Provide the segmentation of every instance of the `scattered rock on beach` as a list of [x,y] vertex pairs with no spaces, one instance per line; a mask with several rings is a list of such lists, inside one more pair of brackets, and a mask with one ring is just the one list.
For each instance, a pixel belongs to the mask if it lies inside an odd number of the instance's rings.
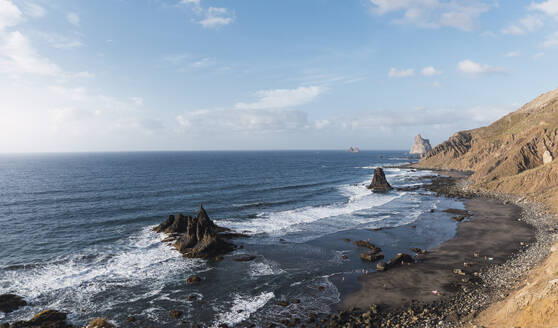
[[381,251],[381,249],[377,247],[373,244],[368,241],[360,240],[356,241],[355,240],[354,244],[359,247],[363,247],[368,248],[374,251]]
[[382,252],[378,252],[370,251],[372,252],[361,253],[360,256],[361,259],[367,261],[371,262],[375,262],[379,260],[384,258],[384,254]]
[[471,212],[470,214],[467,210],[455,209],[450,208],[450,209],[443,210],[443,212],[451,214],[454,214],[460,216],[471,216]]
[[389,268],[399,265],[404,264],[410,264],[414,263],[414,261],[413,257],[407,254],[403,253],[397,253],[392,259],[388,261],[386,267]]
[[466,218],[463,216],[455,216],[451,218],[453,220],[459,222],[463,221]]
[[23,306],[27,305],[26,301],[21,297],[17,295],[13,294],[2,294],[4,295],[0,295],[0,312],[8,313],[16,310]]
[[376,270],[379,271],[385,271],[387,268],[387,263],[383,261],[382,261],[376,264]]
[[386,192],[393,189],[386,179],[383,169],[379,167],[377,167],[374,172],[374,176],[373,177],[372,182],[367,188],[372,190],[374,192]]

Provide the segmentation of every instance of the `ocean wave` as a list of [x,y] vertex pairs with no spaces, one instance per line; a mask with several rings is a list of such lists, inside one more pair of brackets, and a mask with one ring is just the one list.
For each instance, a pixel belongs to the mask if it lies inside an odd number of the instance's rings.
[[224,323],[230,325],[234,325],[246,320],[254,313],[267,304],[269,300],[273,299],[276,295],[272,292],[264,292],[259,295],[254,296],[235,294],[231,309],[227,312],[220,314],[216,322],[211,327],[216,327],[220,324]]
[[[151,231],[151,227],[146,227],[136,236],[121,241],[122,245],[115,245],[111,253],[106,251],[95,256],[86,256],[82,254],[75,254],[62,261],[58,260],[53,263],[49,263],[27,269],[6,271],[0,272],[0,294],[10,292],[15,293],[24,297],[37,307],[34,311],[44,308],[57,308],[78,314],[82,309],[95,310],[108,310],[115,304],[128,302],[132,299],[140,299],[158,294],[163,287],[165,282],[161,281],[160,276],[179,279],[185,274],[205,268],[205,262],[201,260],[189,259],[183,259],[180,253],[169,249],[161,240],[164,236]],[[122,287],[139,287],[137,293],[132,294],[124,292],[112,295],[111,300],[103,302],[95,301],[96,297],[106,291]],[[95,253],[95,249],[90,252]]]

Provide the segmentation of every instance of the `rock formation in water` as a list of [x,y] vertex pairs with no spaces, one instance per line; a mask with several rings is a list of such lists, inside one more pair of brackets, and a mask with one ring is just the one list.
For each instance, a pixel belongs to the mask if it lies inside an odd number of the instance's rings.
[[359,153],[360,151],[361,150],[357,147],[350,147],[348,150],[348,152],[355,153]]
[[167,241],[174,241],[174,247],[186,257],[193,258],[208,258],[227,253],[235,249],[234,245],[225,240],[234,234],[225,235],[221,233],[229,231],[227,228],[218,227],[209,217],[204,208],[200,204],[200,210],[195,218],[178,214],[176,217],[172,215],[164,222],[154,228],[154,232],[171,234],[169,238],[165,239]]
[[0,312],[8,313],[16,310],[23,306],[27,305],[26,301],[21,297],[17,295],[11,294],[2,294],[4,295],[0,295]]
[[383,169],[379,167],[377,167],[374,172],[374,177],[373,175],[372,183],[366,188],[370,189],[375,192],[386,192],[392,189],[391,185],[388,182],[385,176]]
[[3,327],[14,328],[73,328],[73,326],[66,321],[67,317],[66,313],[62,313],[55,310],[46,310],[37,314],[33,318],[28,321],[19,321],[14,323],[10,325],[6,325]]
[[413,146],[412,147],[410,151],[411,156],[412,155],[417,155],[422,156],[431,150],[432,148],[428,139],[426,139],[422,138],[420,134],[415,137]]

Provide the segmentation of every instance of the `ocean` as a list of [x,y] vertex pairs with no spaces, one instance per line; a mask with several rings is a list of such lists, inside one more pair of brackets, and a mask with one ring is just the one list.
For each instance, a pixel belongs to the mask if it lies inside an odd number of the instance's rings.
[[[0,322],[28,319],[41,310],[54,309],[69,313],[69,321],[82,325],[96,317],[106,317],[120,325],[127,324],[127,317],[134,316],[138,326],[167,327],[197,323],[204,326],[236,325],[248,322],[263,326],[286,317],[304,318],[310,313],[327,313],[335,308],[343,296],[358,288],[358,276],[375,272],[375,264],[361,261],[358,254],[363,251],[344,238],[369,240],[381,248],[388,259],[398,252],[411,253],[410,247],[430,249],[455,236],[456,223],[436,208],[464,208],[460,202],[436,196],[422,189],[374,194],[363,186],[371,180],[374,167],[409,163],[408,153],[400,151],[362,151],[358,153],[335,151],[257,151],[251,152],[161,152],[50,154],[0,154],[0,294],[13,293],[23,296],[30,305],[9,314],[0,313]],[[250,235],[234,241],[240,248],[220,262],[183,258],[180,253],[161,242],[165,235],[153,233],[152,228],[173,214],[195,215],[202,202],[211,218],[219,225]],[[436,173],[399,168],[385,168],[387,179],[395,187],[412,186],[429,181],[423,178]],[[257,258],[250,262],[235,262],[232,255],[252,254]],[[203,278],[200,284],[188,285],[185,280],[193,273]],[[180,319],[171,318],[170,309],[184,312]],[[276,303],[281,300],[289,302],[287,307]]]

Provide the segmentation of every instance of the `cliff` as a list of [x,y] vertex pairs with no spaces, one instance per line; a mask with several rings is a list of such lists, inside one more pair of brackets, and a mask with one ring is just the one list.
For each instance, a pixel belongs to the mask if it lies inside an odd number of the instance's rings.
[[515,111],[488,126],[477,129],[458,132],[426,154],[416,166],[424,168],[455,169],[474,172],[470,179],[474,188],[513,194],[544,202],[558,212],[558,162],[553,160],[558,153],[558,89],[542,95]]
[[[558,213],[558,161],[553,160],[558,154],[558,89],[542,95],[488,126],[472,130],[458,132],[425,155],[416,166],[423,168],[452,169],[474,171],[469,180],[472,189],[519,195],[527,200],[542,202],[554,213]],[[553,327],[558,325],[558,292],[556,274],[558,267],[558,244],[554,244],[548,257],[544,262],[532,270],[526,278],[523,285],[502,301],[493,305],[479,315],[479,324],[488,327]]]
[[410,151],[410,154],[415,155],[419,155],[421,156],[425,154],[431,150],[431,145],[428,139],[426,139],[422,138],[420,134],[415,137],[413,146],[412,147]]

